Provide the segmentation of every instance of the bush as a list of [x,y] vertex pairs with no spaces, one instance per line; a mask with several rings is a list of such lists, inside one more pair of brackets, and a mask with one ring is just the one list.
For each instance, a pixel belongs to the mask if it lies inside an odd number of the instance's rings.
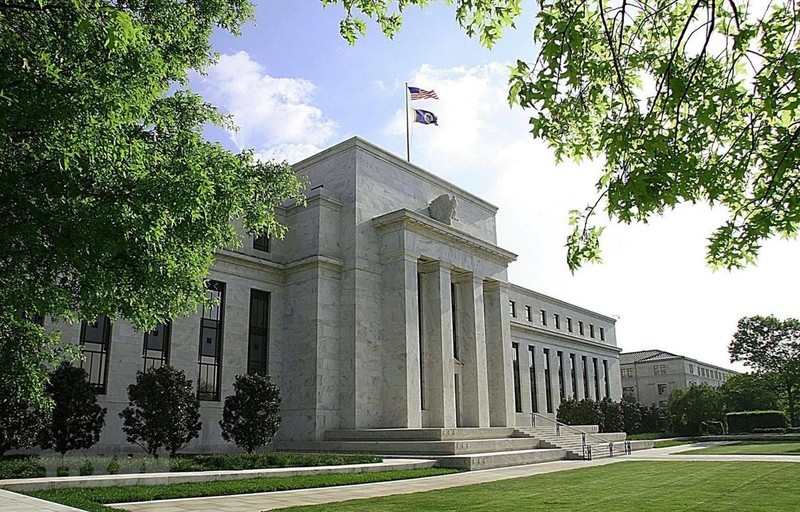
[[199,437],[201,426],[199,410],[199,401],[192,388],[192,382],[186,379],[185,373],[170,366],[163,366],[137,373],[136,382],[128,387],[129,405],[119,415],[124,421],[123,429],[130,443],[137,444],[157,458],[160,447],[164,447],[172,457],[193,439]]
[[118,458],[114,455],[111,460],[108,464],[106,468],[106,472],[110,475],[115,475],[119,473],[120,469],[120,464]]
[[572,399],[567,399],[562,402],[559,407],[557,413],[557,420],[568,425],[601,425],[604,421],[599,407],[599,403],[590,399],[584,399],[579,401]]
[[788,430],[784,428],[753,428],[753,429],[752,433],[775,434],[785,434]]
[[219,423],[223,439],[245,449],[249,453],[253,453],[255,449],[268,444],[277,431],[281,423],[280,408],[281,401],[279,388],[270,381],[270,377],[253,374],[236,375],[234,383],[234,394],[225,398],[223,414],[223,418]]
[[728,429],[732,433],[751,433],[756,428],[786,428],[788,425],[787,415],[782,411],[747,411],[745,412],[735,412],[727,414]]
[[78,469],[80,476],[88,476],[93,475],[94,471],[94,467],[91,461],[87,458],[88,459],[84,459]]
[[0,458],[7,451],[15,449],[29,449],[36,445],[41,431],[47,424],[50,412],[32,407],[26,402],[18,398],[16,392],[4,386],[0,386]]
[[637,404],[626,399],[624,399],[619,403],[623,418],[623,429],[626,433],[631,434],[640,433],[642,425],[642,408]]
[[63,456],[67,451],[89,448],[98,442],[103,427],[106,410],[97,404],[96,394],[88,382],[86,370],[63,363],[51,374],[47,390],[54,402],[51,420],[41,432],[40,443],[43,448],[52,448]]
[[60,465],[59,467],[58,465],[56,472],[56,476],[61,477],[65,477],[69,476],[69,467],[65,465]]
[[47,473],[46,468],[42,465],[41,460],[37,457],[25,457],[21,458],[6,459],[0,461],[0,479],[32,478],[45,477]]
[[600,432],[619,432],[624,430],[625,426],[625,420],[623,410],[621,404],[606,397],[597,403],[602,419],[601,423],[599,424]]

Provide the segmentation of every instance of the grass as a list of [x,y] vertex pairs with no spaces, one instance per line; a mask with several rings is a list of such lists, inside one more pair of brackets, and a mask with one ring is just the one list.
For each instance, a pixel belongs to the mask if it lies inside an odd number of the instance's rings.
[[687,455],[685,454],[700,455],[800,455],[800,442],[781,442],[759,441],[743,441],[741,442],[692,450],[682,452],[675,455]]
[[698,440],[671,440],[667,441],[658,441],[654,442],[654,448],[663,448],[682,445],[695,443]]
[[285,477],[260,478],[236,480],[158,485],[145,485],[90,488],[68,488],[26,492],[28,495],[92,512],[120,512],[104,504],[110,503],[142,501],[266,492],[357,484],[433,476],[456,472],[459,470],[430,468],[426,469],[398,470],[369,473],[346,473]]
[[361,511],[402,512],[413,510],[438,511],[473,511],[510,512],[527,511],[568,512],[593,512],[611,510],[615,512],[684,511],[711,512],[784,512],[798,509],[797,483],[800,479],[800,464],[763,462],[656,462],[632,461],[443,490],[286,509],[300,512],[357,512]]
[[658,439],[676,437],[672,434],[660,433],[641,433],[639,434],[631,434],[627,435],[627,440],[656,440]]

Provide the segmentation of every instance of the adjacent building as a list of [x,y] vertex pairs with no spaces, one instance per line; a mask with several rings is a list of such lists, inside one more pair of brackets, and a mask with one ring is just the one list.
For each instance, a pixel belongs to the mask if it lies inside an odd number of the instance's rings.
[[620,364],[623,395],[633,396],[641,405],[666,407],[669,396],[673,390],[687,388],[695,385],[706,384],[714,388],[719,387],[729,375],[738,373],[731,370],[660,350],[646,350],[620,354]]
[[496,206],[359,138],[352,138],[298,163],[293,168],[309,182],[306,206],[290,204],[277,209],[278,219],[290,228],[285,239],[246,238],[242,247],[219,250],[207,290],[219,303],[187,318],[177,318],[149,333],[137,333],[128,322],[101,318],[94,324],[60,325],[64,339],[82,344],[87,357],[83,364],[109,412],[98,450],[128,450],[118,414],[127,404],[126,389],[140,370],[167,363],[183,370],[195,382],[201,403],[203,431],[191,450],[224,450],[218,424],[225,396],[231,393],[234,376],[244,372],[270,373],[282,389],[283,423],[277,438],[283,446],[299,448],[324,439],[326,431],[347,429],[440,427],[444,428],[530,425],[532,412],[553,416],[563,398],[622,398],[615,319],[509,283],[506,270],[517,256],[496,244]]

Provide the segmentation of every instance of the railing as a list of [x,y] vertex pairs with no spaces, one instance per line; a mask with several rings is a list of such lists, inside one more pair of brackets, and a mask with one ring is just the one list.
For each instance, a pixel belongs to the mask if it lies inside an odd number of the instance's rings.
[[[593,456],[593,445],[587,442],[587,437],[599,440],[599,444],[607,446],[609,457],[614,457],[614,444],[598,436],[581,430],[569,425],[553,419],[539,413],[533,412],[531,415],[531,426],[536,427],[537,418],[553,424],[555,435],[561,437],[561,429],[564,428],[581,434],[582,456],[582,460],[592,460]],[[632,453],[631,442],[627,440],[624,443],[624,454],[628,455]]]

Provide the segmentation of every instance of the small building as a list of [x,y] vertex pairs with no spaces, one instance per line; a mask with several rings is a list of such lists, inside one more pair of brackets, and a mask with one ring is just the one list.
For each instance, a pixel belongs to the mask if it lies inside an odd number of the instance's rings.
[[623,395],[635,397],[636,401],[645,406],[653,406],[666,407],[669,396],[676,389],[684,389],[695,385],[706,384],[715,389],[721,385],[735,371],[699,361],[685,356],[673,354],[662,350],[647,350],[619,354]]

